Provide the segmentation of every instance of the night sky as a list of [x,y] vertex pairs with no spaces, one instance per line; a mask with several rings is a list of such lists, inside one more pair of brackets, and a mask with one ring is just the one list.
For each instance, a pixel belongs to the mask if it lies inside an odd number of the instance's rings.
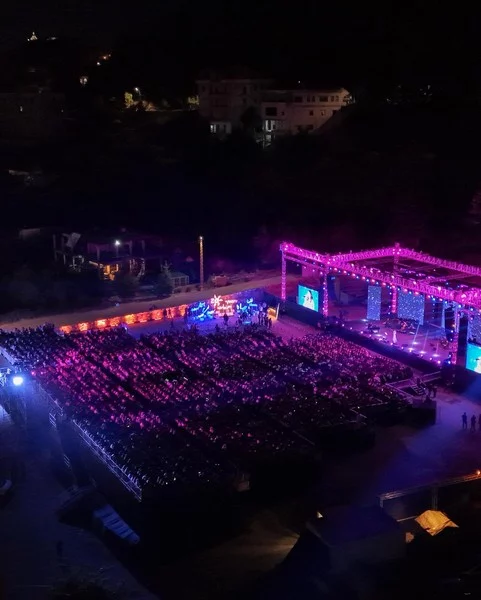
[[318,0],[228,0],[209,0],[202,2],[187,0],[140,0],[128,3],[111,0],[25,0],[3,4],[0,22],[0,47],[15,46],[35,30],[40,37],[55,36],[79,37],[102,48],[110,48],[119,37],[146,38],[153,40],[167,52],[173,51],[183,66],[190,61],[197,67],[219,61],[241,64],[257,63],[268,72],[282,65],[283,70],[301,78],[322,70],[326,79],[336,75],[345,79],[386,78],[441,79],[469,81],[480,77],[481,51],[478,41],[479,31],[478,9],[453,7],[448,10],[418,1],[415,8],[401,3],[369,5],[365,3],[325,2]]

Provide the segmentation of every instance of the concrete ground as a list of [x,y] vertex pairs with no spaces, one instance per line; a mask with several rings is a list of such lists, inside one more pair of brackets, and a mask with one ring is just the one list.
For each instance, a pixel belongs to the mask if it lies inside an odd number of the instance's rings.
[[[23,444],[16,443],[16,458],[23,462],[25,470],[22,480],[16,482],[12,494],[7,503],[0,508],[0,598],[12,600],[47,600],[51,598],[52,586],[71,577],[84,579],[105,585],[108,589],[125,591],[126,598],[141,600],[154,600],[154,596],[141,587],[132,576],[113,556],[100,539],[91,533],[59,522],[55,512],[60,503],[60,496],[64,490],[54,477],[49,466],[48,455],[41,451],[29,452]],[[0,406],[0,423],[1,431],[0,452],[4,454],[6,447],[10,447],[9,439],[18,439],[18,429],[11,422],[4,410]],[[63,553],[58,554],[57,543],[62,541]]]

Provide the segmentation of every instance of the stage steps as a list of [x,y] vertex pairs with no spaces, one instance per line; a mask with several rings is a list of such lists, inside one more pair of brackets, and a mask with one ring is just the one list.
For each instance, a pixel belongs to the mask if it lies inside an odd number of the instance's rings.
[[135,545],[140,542],[140,538],[110,505],[108,505],[93,511],[93,519],[95,524],[100,526],[103,533],[108,531],[116,537],[130,545]]

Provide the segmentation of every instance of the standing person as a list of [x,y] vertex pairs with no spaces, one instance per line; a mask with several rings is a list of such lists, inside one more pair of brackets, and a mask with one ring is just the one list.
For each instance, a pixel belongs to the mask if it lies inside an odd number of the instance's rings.
[[478,417],[478,428],[481,432],[481,412]]
[[474,415],[472,415],[471,420],[471,431],[475,431],[476,429],[476,416]]
[[467,414],[465,411],[462,416],[462,429],[465,430],[467,429]]

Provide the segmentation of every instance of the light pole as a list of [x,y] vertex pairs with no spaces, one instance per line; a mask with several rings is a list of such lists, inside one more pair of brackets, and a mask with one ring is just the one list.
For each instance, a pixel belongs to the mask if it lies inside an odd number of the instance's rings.
[[203,245],[204,240],[203,236],[199,236],[199,247],[200,269],[200,289],[203,290],[204,284],[204,243]]

